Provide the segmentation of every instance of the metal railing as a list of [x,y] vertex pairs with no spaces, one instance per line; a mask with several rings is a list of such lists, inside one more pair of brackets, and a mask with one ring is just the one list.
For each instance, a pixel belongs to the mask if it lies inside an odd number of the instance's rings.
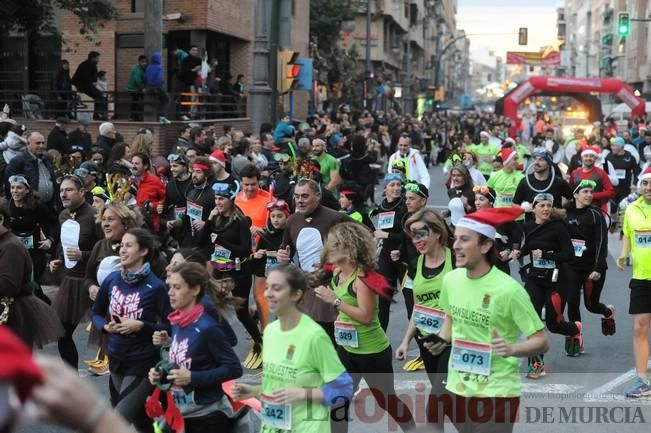
[[162,115],[169,120],[176,120],[180,121],[237,118],[247,117],[247,98],[228,95],[185,92],[179,93],[137,93],[116,91],[112,92],[98,92],[95,99],[82,92],[30,91],[11,90],[0,88],[0,105],[9,104],[14,118],[37,119],[53,119],[64,116],[74,120],[109,120],[158,121]]

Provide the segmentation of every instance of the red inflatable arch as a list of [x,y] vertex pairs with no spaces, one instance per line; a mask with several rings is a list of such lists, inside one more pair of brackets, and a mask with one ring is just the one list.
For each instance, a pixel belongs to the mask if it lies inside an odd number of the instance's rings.
[[573,93],[587,93],[594,92],[614,94],[631,108],[633,117],[638,116],[644,116],[645,112],[645,101],[635,95],[632,89],[625,83],[617,79],[579,78],[563,77],[541,76],[535,76],[529,78],[526,82],[522,83],[510,92],[504,98],[503,112],[504,116],[517,120],[517,106],[527,98],[538,93],[551,92],[560,93],[564,92]]

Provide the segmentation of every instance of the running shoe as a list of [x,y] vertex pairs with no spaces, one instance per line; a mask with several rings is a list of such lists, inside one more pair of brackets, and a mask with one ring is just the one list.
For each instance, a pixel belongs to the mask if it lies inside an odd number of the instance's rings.
[[100,360],[101,348],[98,349],[98,350],[95,358],[91,360],[84,360],[84,363],[90,366],[92,365],[96,365],[102,362],[101,358]]
[[529,368],[526,377],[532,379],[537,379],[546,375],[546,373],[544,365],[544,361],[540,355],[537,355],[533,357],[529,357]]
[[262,363],[262,344],[254,343],[251,348],[251,349],[244,362],[244,367],[248,369],[257,369],[261,367]]
[[110,374],[108,356],[105,355],[103,360],[99,361],[98,363],[94,364],[88,366],[88,371],[92,374],[98,376],[105,376]]
[[575,323],[579,331],[576,335],[572,336],[567,336],[565,342],[565,350],[566,356],[577,357],[584,353],[584,342],[582,334],[582,326],[581,322],[575,322]]
[[601,319],[602,334],[606,336],[614,335],[616,333],[615,312],[615,308],[611,303],[606,307],[611,311],[610,315]]
[[638,398],[647,396],[651,396],[651,386],[648,380],[645,380],[638,376],[635,381],[630,387],[626,388],[624,392],[626,397],[633,398]]
[[406,362],[402,369],[405,371],[412,372],[414,371],[421,370],[425,369],[424,362],[421,356],[418,356],[418,357]]

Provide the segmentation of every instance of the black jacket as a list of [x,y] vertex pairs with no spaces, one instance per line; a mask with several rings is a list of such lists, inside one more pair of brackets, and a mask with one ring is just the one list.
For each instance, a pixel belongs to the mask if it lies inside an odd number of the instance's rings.
[[113,139],[100,135],[99,135],[95,144],[96,147],[99,147],[105,151],[107,155],[111,153],[110,152],[112,148],[115,143],[115,139]]
[[[25,150],[11,160],[6,170],[6,180],[11,176],[20,174],[24,176],[30,184],[33,189],[37,190],[39,183],[39,173],[37,160],[32,154]],[[50,175],[50,179],[53,185],[53,197],[50,203],[44,203],[56,210],[59,200],[58,185],[56,181],[56,177],[52,161],[45,155],[42,160]],[[6,190],[8,199],[10,199],[10,189],[7,184]]]
[[97,80],[98,69],[96,64],[88,59],[80,63],[72,79],[72,83],[76,86],[77,90],[87,94],[92,93],[95,88],[94,84]]
[[47,149],[53,149],[58,151],[61,155],[65,154],[68,150],[68,141],[66,132],[57,126],[55,125],[48,136],[47,141]]
[[84,147],[86,154],[93,145],[91,135],[78,129],[73,130],[75,131],[70,132],[67,136],[68,143],[70,146],[75,145]]

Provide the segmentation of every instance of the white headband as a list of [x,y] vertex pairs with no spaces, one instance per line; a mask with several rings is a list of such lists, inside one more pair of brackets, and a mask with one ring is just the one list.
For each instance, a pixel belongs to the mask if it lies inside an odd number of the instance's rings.
[[586,155],[592,155],[596,157],[600,155],[592,149],[586,149],[581,152],[581,156]]
[[476,232],[482,234],[487,237],[494,240],[496,236],[496,228],[488,224],[482,223],[470,218],[465,217],[460,219],[456,225],[456,227],[463,227]]
[[638,181],[637,187],[638,189],[641,188],[642,181],[647,179],[651,179],[651,172],[646,172],[639,176]]

